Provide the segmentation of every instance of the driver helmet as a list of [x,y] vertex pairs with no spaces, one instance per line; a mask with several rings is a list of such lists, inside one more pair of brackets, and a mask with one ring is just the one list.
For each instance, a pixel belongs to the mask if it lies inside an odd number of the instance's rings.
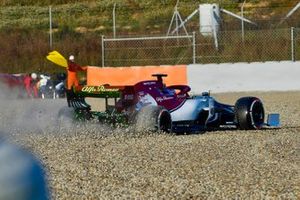
[[73,55],[70,55],[69,58],[70,61],[74,62],[74,58],[75,59]]
[[37,78],[37,74],[35,73],[31,73],[31,78],[34,80],[38,79]]

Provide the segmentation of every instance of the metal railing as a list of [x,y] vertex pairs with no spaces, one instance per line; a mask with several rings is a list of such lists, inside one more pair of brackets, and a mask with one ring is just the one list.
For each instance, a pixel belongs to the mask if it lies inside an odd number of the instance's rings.
[[300,58],[300,28],[292,28],[290,29],[254,30],[243,33],[240,31],[229,31],[219,32],[217,39],[199,34],[194,33],[190,35],[151,37],[113,38],[108,38],[102,37],[102,66],[132,66],[155,65],[189,64],[194,63],[213,63],[236,62],[258,62],[273,61],[290,60],[295,61]]

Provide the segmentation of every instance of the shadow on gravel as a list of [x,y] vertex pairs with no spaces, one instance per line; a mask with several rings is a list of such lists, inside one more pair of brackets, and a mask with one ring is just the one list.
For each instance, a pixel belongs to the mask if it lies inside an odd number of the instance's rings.
[[283,130],[298,129],[300,130],[300,126],[285,126],[278,129],[278,130],[282,129]]

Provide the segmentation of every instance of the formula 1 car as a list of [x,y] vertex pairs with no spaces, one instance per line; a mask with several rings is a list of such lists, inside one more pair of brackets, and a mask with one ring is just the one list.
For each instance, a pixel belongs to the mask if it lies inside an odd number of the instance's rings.
[[[95,86],[79,86],[67,92],[67,99],[69,107],[73,107],[75,111],[77,118],[85,120],[96,119],[102,122],[121,123],[133,125],[136,131],[159,131],[179,133],[186,132],[199,132],[209,130],[213,130],[231,128],[236,128],[244,130],[259,129],[269,126],[276,127],[280,126],[279,114],[269,114],[267,122],[265,124],[265,115],[263,103],[258,97],[243,97],[237,100],[235,105],[229,105],[217,102],[207,91],[198,96],[190,96],[189,93],[191,89],[188,85],[174,85],[166,87],[162,79],[168,75],[164,74],[154,74],[155,80],[148,80],[139,82],[132,86],[111,86],[107,85]],[[92,111],[91,107],[85,100],[86,97],[104,98],[106,107],[105,111],[101,112],[97,111]],[[114,105],[108,104],[110,98],[114,98]]]

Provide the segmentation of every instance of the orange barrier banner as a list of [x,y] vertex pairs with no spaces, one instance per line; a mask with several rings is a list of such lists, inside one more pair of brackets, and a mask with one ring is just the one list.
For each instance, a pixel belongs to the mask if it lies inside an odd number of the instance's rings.
[[167,74],[168,76],[163,78],[167,86],[171,85],[182,84],[187,84],[187,65],[174,65],[172,66],[144,66],[122,67],[102,67],[104,68],[98,67],[88,67],[87,74],[87,85],[96,85],[109,84],[113,86],[116,85],[120,86],[121,85],[133,85],[140,81],[147,80],[155,80],[156,78],[151,76],[154,74]]

